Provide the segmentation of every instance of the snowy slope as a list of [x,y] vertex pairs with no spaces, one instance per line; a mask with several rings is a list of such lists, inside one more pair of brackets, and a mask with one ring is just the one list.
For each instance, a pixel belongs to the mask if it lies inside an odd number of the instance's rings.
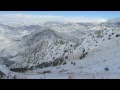
[[[13,62],[7,66],[9,67],[7,71],[13,73],[16,77],[13,78],[64,78],[68,79],[73,78],[120,78],[119,76],[120,72],[119,60],[120,56],[120,51],[119,47],[120,43],[120,27],[119,23],[94,23],[96,24],[90,23],[69,23],[51,22],[47,22],[42,25],[35,25],[15,27],[3,25],[1,23],[0,28],[0,55],[1,53],[0,60],[0,64],[4,64],[7,65],[5,62],[11,62],[9,61]],[[2,65],[0,71],[4,73],[2,70]],[[6,56],[8,60],[5,60]],[[19,30],[17,31],[14,30]]]
[[[97,48],[91,48],[93,49],[89,51],[85,58],[81,59],[75,59],[75,58],[68,61],[67,60],[67,64],[65,65],[54,67],[50,67],[43,69],[39,69],[31,71],[26,72],[26,75],[24,75],[28,78],[44,78],[42,79],[48,78],[52,78],[69,79],[86,78],[94,78],[92,79],[101,78],[101,79],[108,78],[120,78],[119,76],[120,72],[120,64],[119,66],[120,59],[119,61],[120,55],[120,47],[119,49],[120,41],[120,37],[116,37],[116,35],[114,35],[109,41],[107,37],[103,38],[106,40],[101,42],[100,43]],[[49,73],[44,74],[45,71]],[[72,65],[71,62],[73,62],[75,63],[75,65],[72,63]],[[109,33],[110,35],[110,31],[108,31]],[[42,74],[42,75],[40,74],[41,72]],[[49,71],[51,72],[48,72]]]

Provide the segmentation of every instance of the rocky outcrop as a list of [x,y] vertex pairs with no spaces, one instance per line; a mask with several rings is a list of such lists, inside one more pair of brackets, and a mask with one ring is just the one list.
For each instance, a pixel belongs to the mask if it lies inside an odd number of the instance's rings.
[[38,68],[43,68],[52,66],[56,66],[60,65],[65,64],[64,58],[58,58],[52,61],[44,62],[43,62],[39,64],[36,66],[34,66],[34,65],[29,68],[27,67],[21,67],[23,66],[19,67],[20,66],[16,67],[11,67],[10,70],[14,72],[24,72],[28,70],[31,70],[35,68],[37,69]]

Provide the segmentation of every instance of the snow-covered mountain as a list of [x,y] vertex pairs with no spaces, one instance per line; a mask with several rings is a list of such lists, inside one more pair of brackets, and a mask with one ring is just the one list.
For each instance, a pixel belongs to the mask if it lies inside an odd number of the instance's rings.
[[[12,74],[11,78],[65,78],[120,78],[120,77],[118,77],[120,71],[119,64],[120,51],[119,47],[120,37],[120,26],[119,22],[89,23],[67,22],[69,23],[55,22],[46,22],[40,25],[26,25],[15,27],[7,25],[1,24],[0,25],[0,52],[1,54],[0,59],[0,63],[1,79],[2,77],[6,78],[6,77],[7,72]],[[6,72],[3,71],[2,68],[5,68]],[[106,77],[107,76],[109,72],[110,76]],[[80,74],[83,77],[79,77]],[[34,75],[30,74],[35,74],[35,77]],[[114,75],[112,74],[117,73]],[[5,65],[7,66],[2,66]]]

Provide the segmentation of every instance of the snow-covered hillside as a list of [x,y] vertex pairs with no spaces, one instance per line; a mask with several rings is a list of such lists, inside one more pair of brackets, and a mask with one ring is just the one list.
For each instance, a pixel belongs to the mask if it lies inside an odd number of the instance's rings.
[[27,78],[31,79],[32,78],[44,78],[42,79],[51,78],[63,78],[67,79],[86,78],[119,78],[120,70],[119,61],[120,63],[119,57],[120,59],[120,51],[119,47],[120,43],[120,26],[119,22],[108,22],[96,23],[92,23],[64,22],[66,23],[58,22],[45,22],[45,23],[38,25],[27,25],[12,27],[14,26],[8,25],[0,24],[0,78],[6,78],[11,79],[16,78],[20,78],[22,79]]

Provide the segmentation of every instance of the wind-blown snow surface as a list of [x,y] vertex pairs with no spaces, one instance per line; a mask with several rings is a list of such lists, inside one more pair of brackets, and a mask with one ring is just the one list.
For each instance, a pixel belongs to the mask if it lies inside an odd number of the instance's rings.
[[44,24],[36,25],[21,26],[15,27],[7,25],[1,24],[0,27],[0,55],[1,53],[0,60],[0,78],[6,78],[10,79],[17,78],[26,79],[24,78],[33,79],[31,78],[40,79],[48,79],[46,78],[55,79],[73,79],[82,78],[80,79],[89,78],[94,78],[92,79],[101,78],[101,79],[108,78],[120,78],[120,59],[119,61],[120,55],[120,26],[119,22],[115,22],[93,23],[76,23],[70,22],[66,23],[58,22],[45,22]]

